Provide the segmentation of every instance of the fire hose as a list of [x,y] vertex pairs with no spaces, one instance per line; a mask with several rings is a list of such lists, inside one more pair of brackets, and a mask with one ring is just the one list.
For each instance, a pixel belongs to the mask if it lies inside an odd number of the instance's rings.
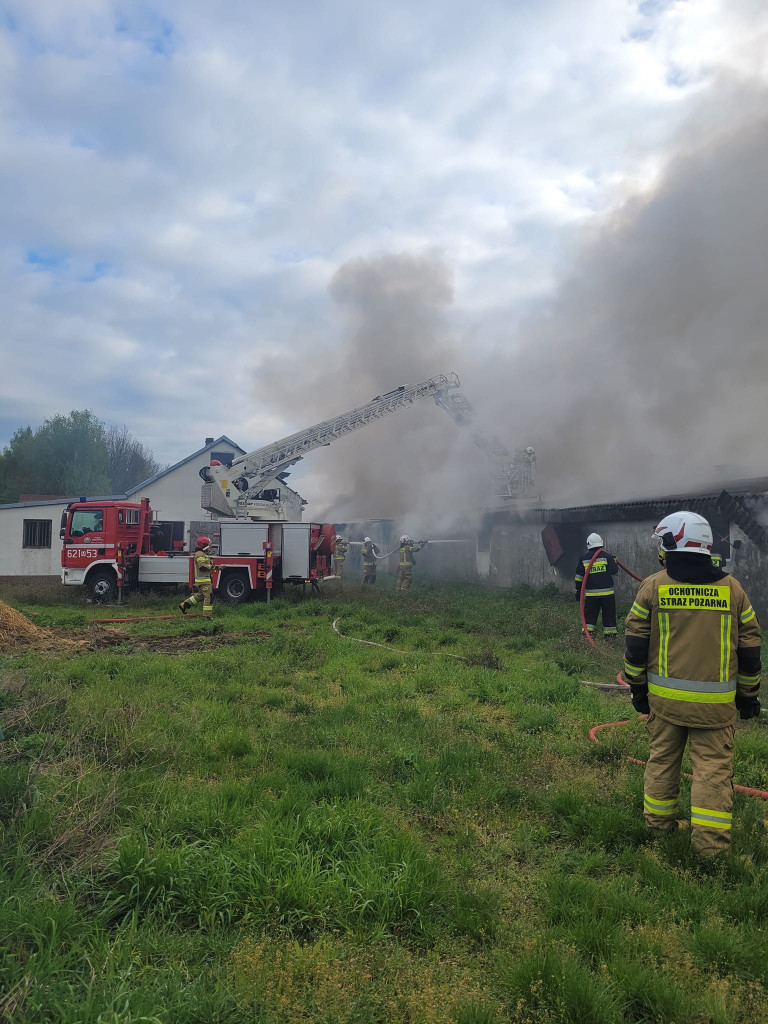
[[[630,720],[624,720],[601,725],[597,725],[590,729],[588,738],[598,745],[599,741],[596,735],[598,731],[605,729],[613,728],[630,724]],[[742,786],[737,784],[733,784],[733,789],[746,795],[766,800],[768,800],[768,791]],[[639,765],[646,765],[645,761],[630,756],[626,756],[626,760]],[[694,777],[689,773],[683,773],[686,778],[691,779]],[[648,718],[643,714],[642,719]]]
[[[581,585],[579,598],[580,614],[583,632],[589,643],[596,648],[596,644],[587,627],[584,610],[586,593],[586,587],[590,571],[595,561],[603,551],[602,546],[595,551],[585,570]],[[630,576],[641,583],[644,579],[637,575],[617,559],[616,561],[620,568]]]

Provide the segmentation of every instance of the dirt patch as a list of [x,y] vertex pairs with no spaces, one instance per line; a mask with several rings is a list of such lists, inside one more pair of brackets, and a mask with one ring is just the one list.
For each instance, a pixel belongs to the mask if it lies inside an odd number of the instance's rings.
[[158,637],[135,637],[122,630],[96,630],[95,627],[90,646],[93,651],[119,647],[130,644],[129,648],[118,652],[129,655],[139,651],[181,655],[241,644],[263,642],[272,637],[271,633],[262,631],[244,632],[235,632],[224,635],[208,635],[204,634]]
[[56,653],[70,652],[84,646],[86,641],[66,636],[44,627],[40,627],[31,622],[28,618],[0,600],[0,654],[17,654],[32,650]]

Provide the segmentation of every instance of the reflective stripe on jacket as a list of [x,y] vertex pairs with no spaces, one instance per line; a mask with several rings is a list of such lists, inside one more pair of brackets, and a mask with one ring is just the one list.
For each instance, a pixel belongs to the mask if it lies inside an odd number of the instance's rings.
[[731,724],[735,717],[734,699],[737,692],[747,696],[755,696],[759,689],[761,631],[749,599],[738,581],[727,575],[706,583],[686,583],[675,579],[665,569],[646,579],[641,586],[626,621],[627,643],[624,670],[624,679],[634,687],[648,687],[651,710],[667,721],[683,726],[717,728]]
[[364,543],[361,552],[363,565],[367,567],[373,567],[376,563],[376,558],[373,544],[370,542],[368,543]]
[[[598,556],[590,569],[587,580],[585,596],[599,597],[614,595],[614,583],[613,578],[618,572],[618,566],[613,555],[603,549]],[[577,565],[574,580],[578,593],[586,571],[595,549],[581,556]]]
[[211,583],[211,573],[215,565],[209,555],[202,551],[197,551],[194,556],[194,576],[196,584],[207,583]]
[[400,567],[412,567],[414,564],[413,554],[421,549],[421,545],[415,544],[411,542],[400,547]]

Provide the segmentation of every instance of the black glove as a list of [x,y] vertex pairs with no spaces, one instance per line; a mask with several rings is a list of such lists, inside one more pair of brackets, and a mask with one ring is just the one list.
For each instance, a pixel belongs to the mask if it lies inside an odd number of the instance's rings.
[[735,700],[736,707],[742,720],[746,720],[760,715],[761,707],[759,699],[755,696],[744,696],[737,693]]
[[631,699],[633,707],[637,713],[644,715],[650,714],[650,710],[647,686],[630,686],[631,692]]

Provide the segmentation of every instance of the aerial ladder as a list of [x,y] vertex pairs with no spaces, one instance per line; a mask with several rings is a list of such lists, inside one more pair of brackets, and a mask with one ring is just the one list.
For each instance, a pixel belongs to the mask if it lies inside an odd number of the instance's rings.
[[[235,459],[229,466],[213,464],[199,470],[203,483],[201,498],[202,507],[213,515],[247,519],[285,519],[285,511],[279,499],[278,488],[264,486],[274,481],[283,482],[289,469],[307,454],[371,423],[412,405],[419,400],[431,397],[461,426],[470,420],[474,411],[463,395],[457,404],[450,400],[459,394],[460,381],[456,373],[436,375],[416,385],[402,386],[376,397],[367,403]],[[494,458],[509,460],[508,452],[500,442],[495,442],[499,449],[498,456],[485,449]],[[486,436],[475,430],[473,437],[475,443]],[[501,482],[500,486],[510,489],[513,484]],[[507,472],[506,478],[510,481],[514,478]],[[499,474],[494,471],[494,484]]]
[[534,448],[530,446],[524,449],[518,449],[511,453],[497,437],[486,432],[475,420],[475,409],[460,390],[444,391],[435,396],[435,401],[458,425],[469,429],[473,443],[485,453],[491,466],[491,495],[502,504],[512,499],[527,498],[537,498],[534,470],[536,457]]

